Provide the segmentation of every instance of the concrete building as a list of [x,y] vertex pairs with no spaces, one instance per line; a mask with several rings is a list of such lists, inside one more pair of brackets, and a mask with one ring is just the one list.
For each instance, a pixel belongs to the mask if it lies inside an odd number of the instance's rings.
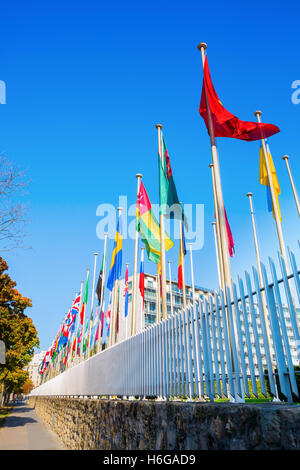
[[[145,279],[145,295],[144,312],[142,308],[142,298],[139,289],[137,289],[136,310],[136,332],[141,331],[144,327],[152,324],[157,321],[158,309],[158,287],[157,276],[145,273],[144,277]],[[131,332],[132,294],[132,276],[130,276],[128,280],[128,292],[129,296],[128,301],[128,315],[126,319],[124,317],[124,297],[125,281],[123,278],[119,283],[119,331],[117,336],[117,340],[120,341],[130,336]],[[183,296],[182,291],[178,289],[177,282],[173,281],[172,284],[172,289],[170,289],[170,282],[167,280],[167,313],[170,314],[172,308],[174,313],[176,313],[183,308]],[[195,286],[195,299],[203,298],[209,295],[210,291],[209,289]],[[186,296],[187,304],[192,301],[192,285],[186,285]]]
[[46,353],[46,351],[40,351],[40,352],[34,355],[31,361],[25,369],[29,371],[29,376],[33,383],[35,387],[39,385],[40,385],[41,376],[40,375],[38,371],[38,369],[40,365],[43,360]]

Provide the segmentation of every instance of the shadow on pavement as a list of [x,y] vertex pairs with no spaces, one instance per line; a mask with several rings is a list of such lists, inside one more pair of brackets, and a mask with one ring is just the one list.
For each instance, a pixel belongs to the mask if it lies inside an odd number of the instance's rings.
[[13,409],[11,413],[5,418],[4,422],[4,426],[7,427],[14,427],[23,426],[27,424],[28,423],[35,423],[38,421],[37,420],[31,417],[24,416],[19,416],[19,414],[27,413],[33,411],[33,408],[26,406],[25,402],[19,402],[15,403],[11,402],[9,406],[13,406]]
[[6,417],[4,424],[5,427],[14,427],[23,426],[27,424],[28,423],[35,423],[38,421],[32,418],[13,416],[10,416],[12,415]]

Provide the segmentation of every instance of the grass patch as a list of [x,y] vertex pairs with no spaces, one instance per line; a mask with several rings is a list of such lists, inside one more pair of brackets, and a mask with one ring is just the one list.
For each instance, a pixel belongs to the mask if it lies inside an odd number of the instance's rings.
[[0,428],[3,427],[6,417],[9,415],[13,408],[14,407],[8,406],[2,406],[4,407],[0,407]]
[[[268,403],[272,402],[272,399],[268,398],[245,398],[245,403]],[[229,402],[230,400],[226,398],[222,399],[215,399],[214,402]]]

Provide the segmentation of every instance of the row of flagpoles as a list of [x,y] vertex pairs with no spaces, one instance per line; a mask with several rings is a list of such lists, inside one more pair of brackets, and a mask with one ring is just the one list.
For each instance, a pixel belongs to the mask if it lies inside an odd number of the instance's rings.
[[[216,137],[229,137],[247,141],[261,140],[259,170],[259,182],[266,186],[268,199],[275,221],[280,250],[287,273],[288,266],[281,224],[281,216],[278,197],[281,192],[270,150],[266,139],[280,130],[272,124],[261,123],[261,111],[254,112],[258,122],[242,121],[224,108],[216,93],[212,83],[208,66],[205,43],[200,43],[198,47],[201,53],[204,76],[199,112],[205,122],[210,139],[212,159],[211,170],[215,216],[213,225],[219,284],[225,295],[227,286],[232,291],[232,283],[230,259],[234,252],[234,244],[225,209]],[[89,316],[87,310],[90,270],[88,269],[84,292],[82,281],[80,292],[76,294],[74,301],[56,337],[48,351],[39,370],[49,378],[72,363],[75,358],[84,359],[115,343],[119,325],[120,280],[122,269],[122,251],[123,247],[122,224],[122,208],[118,208],[118,219],[116,233],[109,272],[106,281],[107,233],[104,237],[104,250],[99,277],[96,286],[96,277],[97,253],[95,253],[92,286],[91,308]],[[157,124],[158,138],[159,195],[160,206],[159,221],[156,219],[140,173],[136,174],[137,182],[136,228],[135,234],[130,333],[126,321],[126,337],[136,334],[137,314],[137,294],[139,289],[142,300],[141,314],[143,317],[144,301],[144,249],[149,259],[157,265],[157,322],[167,317],[167,294],[166,253],[174,244],[165,230],[165,217],[171,217],[166,208],[173,207],[173,217],[179,221],[180,233],[178,273],[178,287],[183,293],[183,309],[186,305],[184,259],[187,251],[185,244],[184,229],[188,225],[176,191],[170,159],[163,135],[161,124]],[[254,241],[260,284],[263,285],[260,264],[260,256],[257,238],[252,197],[252,193],[248,193]],[[299,216],[300,218],[300,207],[287,156],[283,157],[286,164]],[[124,305],[124,319],[128,319],[128,262],[125,274]],[[192,289],[193,300],[195,294],[192,250],[190,250]],[[145,245],[141,250],[141,266],[138,274],[139,238]],[[105,311],[104,292],[105,284],[109,292],[108,306]],[[169,278],[171,295],[171,267],[169,261]],[[96,294],[97,300],[96,312],[94,315],[94,298]],[[172,295],[171,296],[171,313],[173,312]],[[228,331],[232,334],[230,327],[228,323]],[[265,303],[264,310],[267,316]]]

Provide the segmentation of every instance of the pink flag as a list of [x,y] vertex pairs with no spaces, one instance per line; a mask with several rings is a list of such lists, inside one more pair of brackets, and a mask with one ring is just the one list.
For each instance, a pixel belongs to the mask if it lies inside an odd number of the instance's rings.
[[228,221],[226,211],[224,206],[225,219],[226,223],[226,227],[228,243],[228,247],[230,256],[233,257],[235,253],[234,246],[234,242],[232,234]]

